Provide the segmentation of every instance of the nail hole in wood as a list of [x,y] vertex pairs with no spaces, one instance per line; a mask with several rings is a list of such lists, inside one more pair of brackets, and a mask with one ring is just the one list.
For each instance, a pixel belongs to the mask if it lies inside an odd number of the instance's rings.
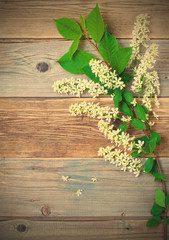
[[24,224],[21,224],[17,225],[17,231],[20,232],[25,232],[26,230],[26,226]]
[[46,72],[49,68],[48,64],[44,62],[41,62],[37,64],[36,67],[38,71],[42,72]]
[[42,214],[45,216],[47,216],[51,214],[51,210],[50,210],[49,206],[43,206],[41,210]]

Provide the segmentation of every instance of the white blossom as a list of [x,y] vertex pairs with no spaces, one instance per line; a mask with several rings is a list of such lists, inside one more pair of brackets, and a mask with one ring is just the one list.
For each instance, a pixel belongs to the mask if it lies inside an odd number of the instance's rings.
[[124,172],[128,170],[128,171],[132,172],[138,177],[143,167],[143,164],[141,163],[141,159],[137,158],[134,158],[129,154],[125,151],[123,152],[122,150],[118,149],[116,149],[112,151],[113,148],[108,146],[105,148],[100,148],[99,150],[100,156],[103,156],[106,161],[108,161],[116,166],[120,166],[121,168]]
[[93,177],[90,179],[94,182],[97,182],[97,177]]
[[68,182],[70,178],[69,176],[62,176],[62,180],[65,182]]
[[81,194],[82,196],[82,191],[83,190],[79,189],[76,191],[76,195],[79,197]]
[[94,73],[96,77],[99,77],[99,80],[104,86],[110,88],[108,89],[113,89],[120,88],[122,90],[125,86],[124,82],[121,79],[121,77],[118,77],[114,69],[113,73],[106,65],[104,65],[100,60],[92,59],[91,59],[89,63],[90,68],[91,66],[92,73]]
[[141,51],[141,46],[146,47],[147,47],[146,42],[146,40],[149,40],[148,35],[149,30],[147,26],[149,23],[148,18],[150,17],[146,14],[141,14],[136,17],[137,21],[136,21],[134,29],[132,33],[132,40],[130,45],[132,48],[132,53],[128,66],[130,66],[133,60],[140,60],[141,58],[140,49]]
[[75,79],[72,76],[70,79],[64,78],[66,79],[56,81],[53,85],[54,91],[55,92],[62,94],[66,94],[69,95],[69,94],[78,96],[78,97],[82,96],[80,95],[86,91],[88,91],[93,97],[97,97],[100,95],[106,95],[108,92],[105,88],[98,83],[93,82],[92,80],[82,79],[79,78]]

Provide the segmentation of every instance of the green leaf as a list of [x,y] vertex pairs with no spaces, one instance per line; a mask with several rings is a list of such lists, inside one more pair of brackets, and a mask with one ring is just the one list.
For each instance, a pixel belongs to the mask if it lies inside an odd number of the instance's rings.
[[156,189],[156,202],[159,206],[164,207],[165,207],[165,195],[163,191],[159,189]]
[[149,111],[146,106],[142,105],[142,107],[144,110],[147,115],[149,112]]
[[124,73],[126,74],[123,73],[121,77],[123,82],[126,84],[128,84],[133,78],[134,77],[129,74],[128,74]]
[[144,109],[140,104],[137,104],[135,107],[136,115],[137,113],[138,118],[142,119],[144,122],[146,119],[146,117]]
[[71,61],[72,57],[76,51],[78,47],[79,43],[79,39],[75,39],[77,40],[74,40],[70,48],[69,49],[69,55]]
[[117,128],[122,130],[120,131],[122,132],[126,132],[127,130],[127,123],[126,122],[122,124]]
[[86,29],[86,25],[84,17],[80,14],[80,21],[79,19],[82,29],[85,30]]
[[123,92],[123,96],[127,103],[130,104],[131,104],[131,103],[133,100],[133,96],[130,92],[125,89]]
[[156,139],[156,144],[160,145],[161,141],[161,137],[159,133],[155,132],[152,130],[150,130],[151,134],[151,138],[154,139]]
[[109,63],[111,62],[111,57],[118,49],[118,43],[116,38],[112,35],[107,32],[107,24],[105,27],[105,34],[101,41],[100,42],[99,46],[99,50],[104,60]]
[[86,23],[87,29],[93,40],[97,43],[99,43],[104,33],[104,23],[100,13],[99,7],[97,2],[96,5],[94,9],[90,12],[86,20]]
[[164,213],[165,208],[163,207],[161,207],[155,203],[154,203],[152,208],[150,212],[153,216],[157,216],[161,214],[163,211]]
[[169,207],[169,193],[166,197],[166,206]]
[[159,223],[160,222],[155,219],[149,219],[146,224],[147,227],[154,227],[158,225]]
[[155,150],[156,146],[156,140],[154,139],[148,139],[147,143],[146,144],[146,151],[149,153],[151,153]]
[[151,173],[154,177],[158,171],[157,170],[157,163],[155,159],[153,163],[153,167],[152,170],[148,173]]
[[159,216],[154,216],[154,220],[155,218],[160,224],[161,220],[161,217]]
[[79,25],[72,19],[68,18],[61,18],[59,19],[54,19],[54,21],[56,24],[58,30],[61,35],[65,38],[69,40],[71,40],[80,39],[82,35],[82,32]]
[[89,64],[89,62],[93,57],[95,60],[95,57],[89,53],[81,50],[77,50],[75,54],[73,56],[71,60],[70,61],[69,52],[62,56],[58,61],[62,68],[69,72],[73,74],[80,74],[84,73],[83,67]]
[[164,222],[165,224],[169,224],[169,219],[165,219]]
[[155,176],[155,181],[160,181],[161,180],[165,181],[166,180],[166,176],[165,178],[164,174],[160,173],[156,173]]
[[116,70],[116,73],[119,74],[123,72],[128,64],[130,57],[132,53],[132,47],[128,47],[124,48],[120,48],[112,55],[111,60],[111,64],[112,70]]
[[138,151],[133,151],[131,154],[132,157],[136,158],[141,156],[145,153],[144,152],[138,153]]
[[101,83],[98,76],[96,77],[95,75],[92,71],[90,66],[89,65],[85,65],[87,66],[83,67],[83,72],[84,70],[85,75],[93,81],[98,83],[101,84]]
[[131,122],[131,124],[135,129],[140,130],[145,130],[146,128],[145,124],[140,120],[135,118],[133,118]]
[[130,109],[127,104],[123,101],[119,103],[119,111],[129,116],[132,116],[132,113]]
[[150,172],[152,170],[154,161],[152,157],[149,157],[146,161],[144,165],[144,168],[145,172]]
[[118,88],[114,90],[114,94],[115,94],[113,98],[114,104],[117,109],[119,106],[119,102],[123,101],[122,100],[122,94],[120,88]]

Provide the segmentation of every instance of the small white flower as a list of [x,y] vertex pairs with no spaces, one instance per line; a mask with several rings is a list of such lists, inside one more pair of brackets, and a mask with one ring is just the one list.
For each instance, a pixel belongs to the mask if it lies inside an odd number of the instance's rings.
[[149,125],[151,128],[155,123],[156,122],[151,122],[150,120]]
[[83,190],[79,189],[76,191],[76,195],[79,197],[81,194],[82,196],[82,191]]
[[62,180],[65,182],[68,182],[70,178],[69,176],[62,176]]
[[132,106],[136,106],[137,102],[136,99],[133,99],[133,102],[130,103],[134,105]]
[[143,144],[144,146],[144,141],[138,140],[138,142],[139,143],[135,144],[138,149],[142,149]]
[[90,179],[94,182],[97,182],[97,177],[94,177]]

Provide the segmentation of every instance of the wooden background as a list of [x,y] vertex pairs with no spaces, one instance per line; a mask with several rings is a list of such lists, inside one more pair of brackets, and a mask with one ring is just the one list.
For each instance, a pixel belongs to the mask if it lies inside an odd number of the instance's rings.
[[[151,177],[143,175],[138,178],[129,173],[124,173],[117,168],[107,163],[102,159],[97,157],[97,151],[101,145],[106,147],[109,143],[97,129],[97,120],[71,117],[68,110],[70,103],[80,102],[84,99],[74,98],[56,95],[51,87],[54,81],[72,76],[60,67],[55,61],[61,57],[69,48],[71,41],[67,41],[60,36],[52,19],[63,17],[70,17],[78,20],[80,11],[85,18],[95,5],[95,1],[75,0],[71,1],[43,0],[18,0],[4,1],[0,0],[0,7],[0,143],[0,240],[18,240],[22,239],[35,240],[43,239],[72,240],[108,240],[112,239],[163,240],[162,225],[154,229],[146,229],[145,224],[150,217],[149,211],[154,200],[155,189],[161,187],[159,183],[155,183]],[[161,83],[161,95],[160,99],[161,105],[158,111],[160,118],[154,128],[162,135],[162,142],[158,150],[162,166],[168,180],[169,180],[169,32],[169,2],[165,0],[105,0],[98,1],[103,18],[109,29],[119,40],[121,46],[129,46],[131,34],[136,16],[141,13],[147,13],[151,16],[150,33],[151,42],[160,44],[160,55],[155,67],[159,74]],[[94,101],[100,101],[102,105],[113,104],[109,98],[101,98]],[[95,54],[89,45],[80,43],[80,49],[86,49]],[[38,66],[40,62],[45,62],[47,67],[43,73]],[[68,175],[72,178],[65,184],[61,179],[62,175]],[[75,193],[76,189],[83,189],[83,195],[78,198]],[[90,178],[95,176],[99,179],[97,183],[92,183]],[[88,95],[84,95],[85,101],[91,101]],[[167,182],[167,186],[169,191],[169,181]]]

